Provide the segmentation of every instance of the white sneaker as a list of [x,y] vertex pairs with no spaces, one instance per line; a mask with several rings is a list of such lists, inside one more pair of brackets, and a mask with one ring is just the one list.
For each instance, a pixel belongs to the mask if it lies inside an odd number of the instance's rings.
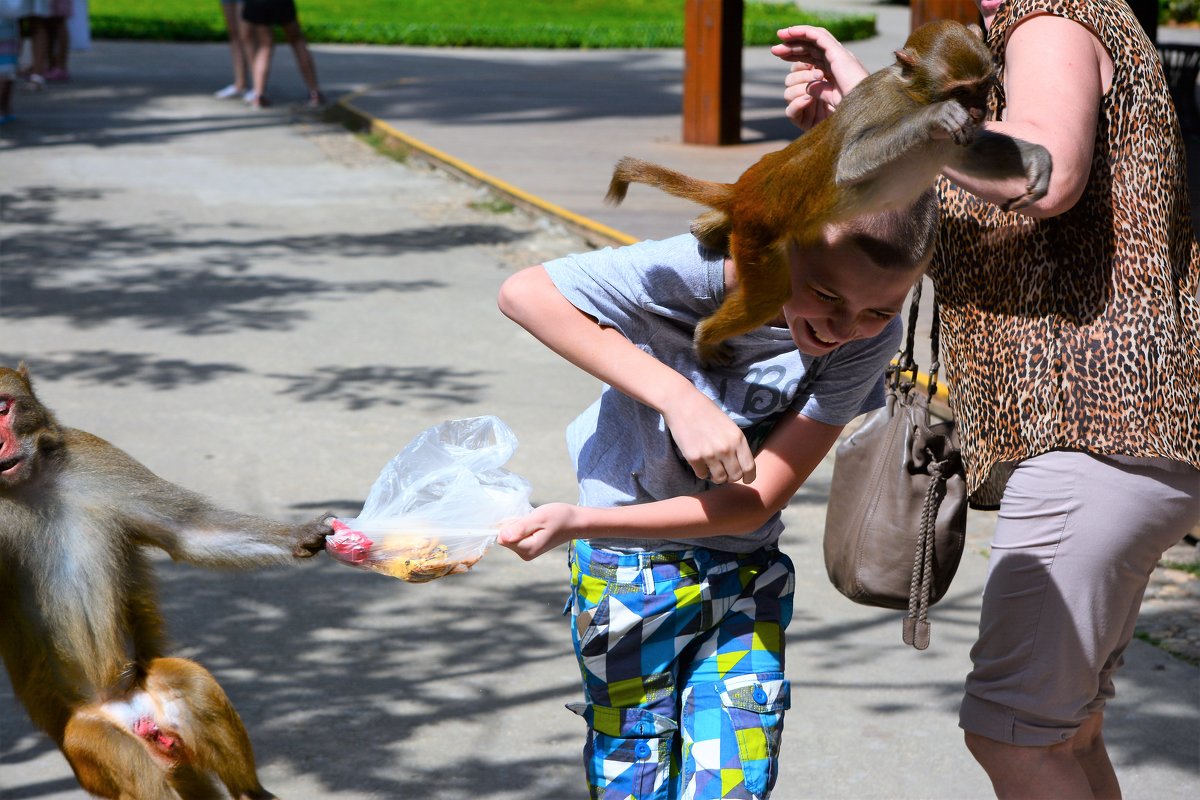
[[243,99],[246,103],[252,103],[256,96],[254,89],[249,89],[244,92]]
[[229,99],[238,97],[243,94],[243,90],[239,89],[236,85],[231,84],[214,93],[214,97],[220,99]]

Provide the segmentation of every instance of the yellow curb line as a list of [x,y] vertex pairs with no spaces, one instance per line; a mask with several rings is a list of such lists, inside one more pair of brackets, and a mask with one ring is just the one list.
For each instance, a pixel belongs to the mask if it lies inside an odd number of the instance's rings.
[[[375,86],[354,92],[338,100],[335,105],[353,124],[356,129],[384,135],[427,158],[433,165],[442,167],[459,176],[488,187],[524,207],[556,218],[582,234],[593,245],[597,236],[607,244],[627,245],[637,243],[638,239],[584,216],[577,214],[525,191],[396,129],[391,125],[354,106],[351,101],[379,87]],[[942,411],[944,416],[949,416],[947,384],[940,381],[936,392],[932,399],[935,411]],[[927,373],[917,372],[916,384],[927,391],[929,384]]]
[[627,245],[637,242],[636,238],[542,199],[487,173],[396,129],[392,126],[353,105],[351,101],[371,90],[367,89],[352,94],[337,101],[336,105],[345,114],[371,133],[382,134],[421,154],[438,166],[442,166],[463,177],[486,186],[524,207],[555,217],[577,231],[581,232],[590,243],[594,244],[598,238],[607,244]]

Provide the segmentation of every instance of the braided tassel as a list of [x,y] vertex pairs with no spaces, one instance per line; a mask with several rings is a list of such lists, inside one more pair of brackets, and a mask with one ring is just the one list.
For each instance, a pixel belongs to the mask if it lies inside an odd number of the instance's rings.
[[933,570],[933,555],[937,514],[941,499],[940,494],[945,482],[942,462],[931,462],[928,469],[931,478],[923,504],[910,586],[908,614],[903,622],[903,642],[920,651],[929,647],[931,626],[928,620]]

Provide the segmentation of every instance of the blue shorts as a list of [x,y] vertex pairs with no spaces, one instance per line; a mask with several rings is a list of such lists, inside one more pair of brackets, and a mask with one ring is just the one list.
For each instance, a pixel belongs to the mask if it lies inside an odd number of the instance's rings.
[[590,797],[594,800],[697,800],[713,798],[767,799],[776,779],[784,713],[790,702],[789,682],[784,677],[784,631],[791,617],[795,571],[789,558],[773,549],[743,555],[696,547],[687,551],[628,554],[592,548],[586,541],[576,540],[570,552],[573,639],[582,674],[585,702],[568,706],[587,721],[590,730],[583,754]]

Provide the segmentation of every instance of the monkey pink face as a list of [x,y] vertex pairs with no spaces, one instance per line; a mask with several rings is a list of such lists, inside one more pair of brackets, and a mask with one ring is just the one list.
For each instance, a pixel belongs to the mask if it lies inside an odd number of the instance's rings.
[[14,430],[13,424],[17,417],[17,406],[15,398],[10,395],[0,394],[0,487],[19,484],[27,478],[30,470],[29,455],[21,445],[21,439]]
[[800,252],[794,244],[789,247],[793,293],[782,309],[784,319],[799,350],[807,355],[822,356],[850,341],[869,338],[879,334],[893,318],[899,314],[909,291],[922,272],[922,268],[905,269],[879,266],[851,243],[836,242]]

